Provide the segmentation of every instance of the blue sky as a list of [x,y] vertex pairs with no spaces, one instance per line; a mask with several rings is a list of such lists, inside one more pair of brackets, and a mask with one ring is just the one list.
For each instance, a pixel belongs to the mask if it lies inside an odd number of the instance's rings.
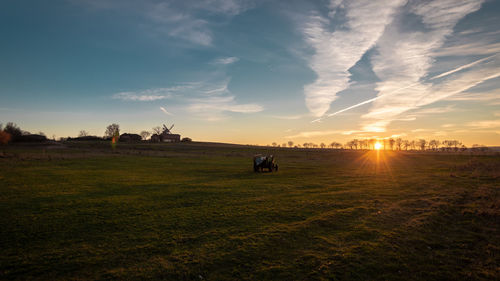
[[101,136],[109,123],[119,123],[123,132],[139,132],[164,123],[176,123],[174,132],[200,140],[255,144],[282,143],[291,140],[297,143],[344,141],[354,138],[383,137],[461,139],[468,145],[475,143],[500,145],[500,3],[496,1],[464,0],[416,1],[393,0],[389,1],[241,1],[233,0],[187,1],[75,0],[29,1],[17,0],[0,2],[0,122],[12,121],[33,132],[43,131],[49,136],[76,136],[81,129]]

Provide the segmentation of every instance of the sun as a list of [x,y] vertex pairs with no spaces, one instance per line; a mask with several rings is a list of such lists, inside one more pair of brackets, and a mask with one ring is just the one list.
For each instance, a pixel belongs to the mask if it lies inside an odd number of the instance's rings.
[[382,148],[382,144],[378,142],[376,142],[374,146],[375,150],[380,150]]

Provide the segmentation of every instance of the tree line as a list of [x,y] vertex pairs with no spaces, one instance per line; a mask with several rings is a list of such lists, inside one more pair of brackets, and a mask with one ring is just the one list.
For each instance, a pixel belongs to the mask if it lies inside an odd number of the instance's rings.
[[[80,130],[77,137],[60,137],[60,141],[76,140],[80,141],[103,140],[121,140],[126,139],[126,141],[135,141],[148,140],[149,137],[153,135],[159,135],[163,133],[163,129],[159,126],[153,127],[151,131],[143,130],[139,134],[129,133],[120,134],[120,128],[119,124],[114,123],[107,126],[102,137],[91,135],[87,130]],[[21,129],[18,125],[12,122],[8,122],[4,127],[2,123],[0,123],[0,144],[6,144],[12,142],[43,142],[49,140],[42,131],[35,134],[29,132]],[[188,142],[192,139],[184,137],[181,141]],[[55,135],[51,139],[55,141]]]
[[[146,141],[151,135],[152,139],[155,135],[158,136],[164,133],[164,129],[162,127],[158,126],[152,128],[151,131],[144,130],[137,134],[131,133],[127,133],[120,135],[120,128],[118,124],[114,123],[108,126],[107,125],[104,135],[104,139],[111,139],[116,137],[120,137],[120,140],[124,135],[128,140],[137,141],[141,140]],[[82,139],[86,138],[91,137],[87,131],[81,130],[79,134],[77,139]],[[193,141],[189,138],[185,137],[180,141],[187,142]]]
[[[471,150],[474,151],[488,151],[487,147],[483,145],[475,144],[470,148],[466,147],[460,140],[446,140],[442,141],[434,139],[430,140],[421,139],[415,140],[408,140],[400,138],[388,138],[380,139],[372,138],[370,139],[354,139],[343,144],[334,141],[329,144],[322,143],[318,144],[310,142],[306,142],[302,144],[296,144],[292,141],[280,144],[273,142],[270,146],[277,147],[300,148],[344,149],[357,150],[374,150],[376,145],[379,144],[381,150],[412,151],[444,151],[455,152]],[[4,126],[0,122],[0,144],[6,144],[10,142],[40,142],[47,141],[47,138],[43,132],[35,134],[23,130],[13,122],[9,122]],[[118,139],[120,136],[120,126],[114,123],[107,126],[103,137],[91,136],[86,130],[81,130],[76,138],[62,138],[59,140],[110,140],[114,138]],[[147,140],[150,135],[159,135],[164,131],[160,126],[152,127],[152,131],[141,131],[140,134],[123,134],[130,140]],[[191,138],[184,138],[180,141],[191,141]],[[55,135],[52,139],[55,140]]]
[[296,144],[292,141],[289,141],[280,145],[274,141],[270,146],[276,147],[299,148],[346,149],[353,150],[375,150],[377,144],[380,145],[380,150],[412,151],[442,151],[455,152],[471,150],[487,151],[488,149],[485,145],[475,144],[469,148],[460,141],[458,140],[445,140],[441,141],[436,139],[428,140],[423,139],[413,140],[408,140],[400,138],[390,138],[378,139],[372,138],[370,139],[354,139],[343,144],[335,141],[328,144],[322,143],[318,144],[310,142],[306,142],[302,144]]
[[47,138],[43,132],[41,132],[34,134],[27,131],[23,130],[13,122],[9,122],[4,126],[0,122],[0,144],[6,144],[10,142],[42,142],[47,140]]

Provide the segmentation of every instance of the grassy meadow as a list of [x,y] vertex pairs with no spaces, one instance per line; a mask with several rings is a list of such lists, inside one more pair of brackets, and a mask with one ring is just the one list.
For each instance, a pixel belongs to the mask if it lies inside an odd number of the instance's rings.
[[[198,143],[163,144],[119,144],[113,151],[108,143],[74,143],[47,146],[23,145],[0,147],[0,279],[9,280],[353,280],[500,280],[500,155],[483,155],[266,148]],[[273,153],[281,169],[276,173],[253,173],[252,156],[256,153]]]

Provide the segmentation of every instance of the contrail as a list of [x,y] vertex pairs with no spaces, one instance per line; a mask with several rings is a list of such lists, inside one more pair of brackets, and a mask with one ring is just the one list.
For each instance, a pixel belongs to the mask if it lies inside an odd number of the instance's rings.
[[[469,68],[477,64],[489,59],[498,55],[499,54],[495,54],[495,55],[490,56],[459,67],[457,68],[443,73],[430,78],[429,80],[431,80],[444,77],[459,71],[465,69]],[[328,118],[341,113],[358,107],[374,101],[382,97],[382,96],[377,96],[377,97],[367,100],[364,101],[354,105],[335,112],[330,114],[326,115],[326,117],[321,117],[310,122],[312,123],[316,122],[320,122],[323,119]],[[398,89],[385,95],[384,96],[390,95],[418,84],[420,83],[418,82],[406,86]]]
[[480,59],[471,63],[464,65],[452,70],[430,78],[430,80],[432,80],[450,75],[451,74],[459,71],[473,66],[484,61],[496,56],[498,54],[496,54],[482,59]]
[[168,115],[173,115],[171,113],[167,111],[164,107],[160,107],[160,110],[164,112],[164,113]]
[[[378,99],[382,97],[383,96],[377,96],[377,97],[367,100],[349,107],[327,115],[326,117],[322,117],[311,121],[311,123],[316,122],[320,122],[322,119],[331,117],[333,116],[349,110],[363,105],[369,103]],[[409,85],[398,89],[385,95],[385,96],[394,94],[395,93],[401,90],[403,90],[418,84],[420,83],[418,82],[414,83]]]
[[377,97],[370,99],[357,104],[346,108],[333,113],[329,114],[325,117],[316,119],[311,122],[311,123],[315,122],[319,122],[324,118],[332,117],[333,116],[349,110],[363,105],[369,103],[378,99],[380,97]]

